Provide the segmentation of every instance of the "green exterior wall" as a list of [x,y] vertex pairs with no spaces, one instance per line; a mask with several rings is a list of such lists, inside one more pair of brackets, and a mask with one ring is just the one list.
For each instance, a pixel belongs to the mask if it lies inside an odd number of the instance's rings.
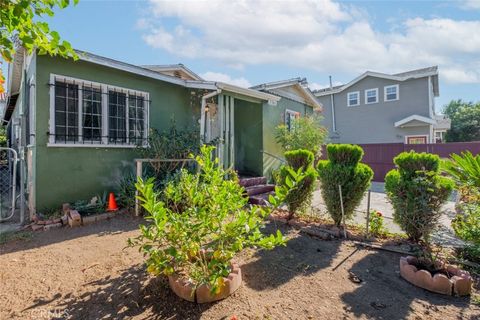
[[235,153],[235,169],[242,174],[251,175],[263,175],[263,167],[261,150],[263,149],[262,129],[262,104],[249,102],[243,100],[235,99],[234,115]]
[[[313,108],[307,105],[283,97],[275,106],[269,105],[266,103],[263,104],[263,150],[268,153],[263,153],[263,174],[270,179],[272,170],[278,168],[282,163],[278,158],[284,158],[283,154],[284,152],[283,148],[275,141],[275,129],[279,124],[283,124],[285,121],[285,112],[287,109],[298,112],[302,115],[313,112]],[[268,154],[276,156],[274,157]]]
[[92,81],[150,93],[149,120],[149,127],[161,130],[167,129],[170,125],[170,121],[173,116],[179,127],[195,125],[198,120],[200,112],[198,107],[193,110],[190,106],[190,90],[173,84],[113,69],[82,61],[73,61],[45,56],[37,56],[36,97],[36,143],[35,152],[36,172],[35,176],[36,196],[36,209],[40,210],[53,207],[58,207],[61,203],[87,199],[104,192],[114,191],[117,183],[125,171],[133,169],[134,164],[133,159],[137,157],[135,149],[101,147],[103,148],[81,147],[47,147],[50,115],[49,109],[50,103],[49,88],[50,74],[64,75],[88,81]]

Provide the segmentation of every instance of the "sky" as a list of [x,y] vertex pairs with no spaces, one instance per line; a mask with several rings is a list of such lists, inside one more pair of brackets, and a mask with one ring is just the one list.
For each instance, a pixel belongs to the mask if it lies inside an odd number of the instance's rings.
[[480,102],[480,0],[422,1],[358,1],[308,0],[288,1],[260,0],[160,1],[156,0],[128,1],[81,0],[77,6],[57,11],[55,17],[45,20],[76,48],[136,65],[182,63],[206,79],[222,81],[244,86],[298,77],[306,77],[312,90],[327,86],[331,74],[334,84],[346,83],[368,70],[389,73],[395,73],[435,65],[439,65],[440,97],[435,100],[438,111],[453,98]]

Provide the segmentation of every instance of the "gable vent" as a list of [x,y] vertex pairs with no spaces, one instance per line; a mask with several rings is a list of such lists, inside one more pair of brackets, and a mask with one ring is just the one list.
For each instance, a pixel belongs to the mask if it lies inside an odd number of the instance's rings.
[[174,76],[178,78],[181,78],[181,73],[178,71],[174,71]]

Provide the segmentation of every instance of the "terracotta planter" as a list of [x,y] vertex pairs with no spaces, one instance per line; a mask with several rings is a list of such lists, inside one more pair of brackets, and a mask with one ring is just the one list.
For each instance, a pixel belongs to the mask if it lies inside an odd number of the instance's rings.
[[432,277],[431,273],[425,270],[418,270],[415,265],[418,260],[414,256],[400,257],[400,274],[404,279],[417,286],[433,292],[447,295],[451,295],[455,294],[461,296],[470,295],[473,281],[469,273],[469,272],[461,270],[451,265],[446,267],[448,273],[452,275],[449,279],[445,274],[437,273]]
[[173,292],[178,296],[184,299],[192,302],[203,303],[211,302],[223,299],[230,295],[240,287],[242,280],[241,270],[237,263],[232,263],[231,268],[232,269],[228,277],[224,278],[224,285],[217,294],[211,294],[209,285],[204,284],[196,288],[193,284],[189,282],[185,279],[175,274],[168,277],[170,286]]

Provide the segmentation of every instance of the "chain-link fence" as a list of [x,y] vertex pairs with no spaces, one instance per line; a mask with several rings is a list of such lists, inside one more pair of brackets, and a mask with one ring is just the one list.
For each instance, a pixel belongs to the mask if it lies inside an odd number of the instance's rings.
[[17,154],[15,150],[10,148],[0,148],[0,222],[12,219],[14,215],[15,211],[16,192],[17,180]]

